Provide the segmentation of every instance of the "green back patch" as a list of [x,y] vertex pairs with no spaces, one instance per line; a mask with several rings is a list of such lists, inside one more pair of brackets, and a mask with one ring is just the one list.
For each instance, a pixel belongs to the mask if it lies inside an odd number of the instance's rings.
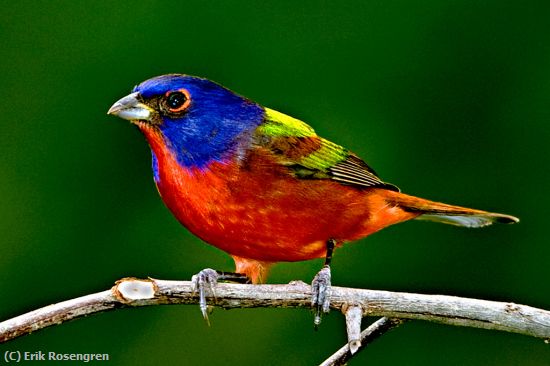
[[381,181],[366,163],[343,147],[316,135],[315,131],[305,122],[265,107],[265,120],[255,131],[255,146],[269,150],[279,164],[287,166],[295,177],[303,179],[330,179],[348,185],[363,187],[382,186],[391,189],[397,189]]

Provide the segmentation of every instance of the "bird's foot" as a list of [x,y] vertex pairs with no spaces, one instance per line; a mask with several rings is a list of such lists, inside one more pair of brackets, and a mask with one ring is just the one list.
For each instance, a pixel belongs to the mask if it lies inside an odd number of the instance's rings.
[[191,280],[193,285],[193,294],[198,290],[199,296],[199,306],[202,314],[205,320],[209,322],[207,313],[208,307],[206,301],[206,288],[208,287],[212,293],[215,299],[214,288],[217,284],[219,276],[218,272],[209,268],[207,268],[200,271],[200,272],[193,276]]
[[328,313],[330,309],[331,281],[331,271],[329,265],[326,265],[317,273],[312,282],[312,306],[314,310],[315,314],[314,321],[314,326],[316,330],[321,323],[322,313]]
[[214,298],[214,301],[216,297],[215,292],[215,287],[219,281],[229,281],[239,283],[251,283],[250,279],[245,275],[239,273],[225,272],[218,271],[208,268],[202,270],[192,277],[193,293],[198,291],[199,295],[199,305],[202,315],[209,325],[208,312],[208,306],[206,300],[206,292],[208,288]]

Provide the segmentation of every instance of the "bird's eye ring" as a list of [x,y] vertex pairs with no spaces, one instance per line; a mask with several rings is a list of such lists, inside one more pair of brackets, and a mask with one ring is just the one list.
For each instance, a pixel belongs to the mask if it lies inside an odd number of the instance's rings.
[[190,103],[190,99],[188,91],[184,89],[181,89],[176,91],[170,91],[165,94],[165,102],[167,107],[169,111],[175,113],[183,111],[188,107]]

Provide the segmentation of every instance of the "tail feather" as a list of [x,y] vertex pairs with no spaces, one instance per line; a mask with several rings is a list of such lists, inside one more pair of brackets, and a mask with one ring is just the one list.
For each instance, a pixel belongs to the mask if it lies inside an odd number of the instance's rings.
[[504,223],[508,224],[512,223],[516,223],[520,220],[515,217],[501,214],[490,213],[480,214],[463,214],[459,215],[455,214],[446,215],[438,213],[439,214],[422,214],[415,219],[430,221],[471,228],[476,228],[488,226],[494,223]]
[[457,206],[445,204],[411,196],[400,193],[396,193],[388,197],[388,201],[406,211],[420,214],[415,218],[421,220],[425,220],[466,227],[476,228],[490,225],[494,223],[502,223],[509,224],[519,222],[519,219],[513,216]]

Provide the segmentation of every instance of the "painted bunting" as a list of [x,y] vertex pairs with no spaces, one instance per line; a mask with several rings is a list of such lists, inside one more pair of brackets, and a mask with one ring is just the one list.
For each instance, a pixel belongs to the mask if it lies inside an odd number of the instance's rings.
[[[330,282],[330,263],[333,248],[354,240],[363,238],[390,225],[413,219],[420,219],[467,227],[481,227],[496,223],[514,223],[520,221],[516,217],[435,202],[401,193],[397,187],[381,180],[363,160],[345,148],[317,135],[308,124],[284,114],[262,106],[210,80],[187,75],[171,74],[149,79],[136,86],[130,94],[117,101],[107,112],[132,122],[141,130],[151,147],[154,181],[164,202],[178,220],[196,236],[230,254],[235,261],[236,272],[256,283],[264,281],[271,264],[282,261],[300,261],[325,257],[325,266],[314,279],[312,305],[317,308],[316,323],[320,321],[319,311],[328,311]],[[220,274],[207,268],[194,278],[200,290],[202,312],[206,316],[205,284],[215,284]],[[222,278],[240,279],[239,275],[221,274]]]

